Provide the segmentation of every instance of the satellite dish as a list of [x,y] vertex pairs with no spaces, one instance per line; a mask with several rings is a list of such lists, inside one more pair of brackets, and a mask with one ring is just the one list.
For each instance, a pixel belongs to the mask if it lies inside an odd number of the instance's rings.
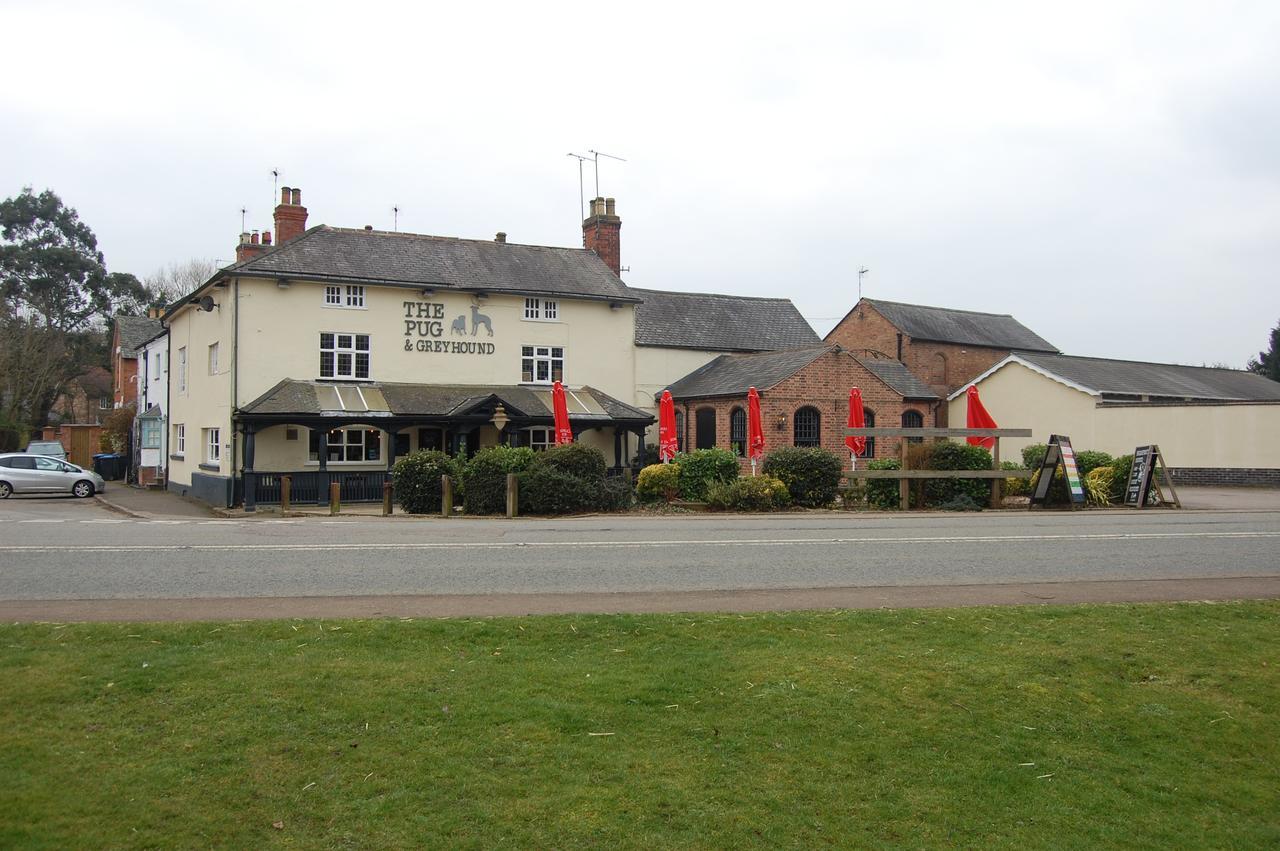
[[201,310],[206,312],[210,312],[217,306],[212,297],[206,295],[199,300],[198,304]]

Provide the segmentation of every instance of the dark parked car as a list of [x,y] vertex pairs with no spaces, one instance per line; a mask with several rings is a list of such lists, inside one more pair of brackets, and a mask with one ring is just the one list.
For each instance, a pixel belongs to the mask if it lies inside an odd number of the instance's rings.
[[0,499],[8,498],[12,493],[69,493],[83,499],[105,491],[105,482],[100,475],[65,461],[42,455],[23,453],[0,454]]

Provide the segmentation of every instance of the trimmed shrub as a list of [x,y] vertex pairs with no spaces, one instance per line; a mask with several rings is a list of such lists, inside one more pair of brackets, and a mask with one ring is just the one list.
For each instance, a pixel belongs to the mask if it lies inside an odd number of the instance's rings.
[[686,453],[676,453],[675,462],[679,467],[679,492],[682,499],[693,501],[702,501],[706,499],[708,488],[714,482],[727,483],[737,478],[739,474],[739,466],[736,456],[727,450],[716,448],[709,448]]
[[669,464],[655,464],[642,468],[637,479],[636,494],[640,500],[649,502],[661,500],[669,502],[680,495],[680,465],[676,463]]
[[[1008,496],[1029,496],[1031,492],[1029,481],[1028,479],[1015,478],[1007,478],[1003,480],[1004,494]],[[1001,469],[1006,470],[1010,470],[1023,469],[1023,466],[1017,462],[1009,461],[1001,461]]]
[[[866,484],[866,498],[869,505],[874,508],[883,509],[893,509],[899,507],[899,481],[892,479],[867,479]],[[900,462],[896,459],[876,459],[867,463],[866,467],[870,470],[900,470]]]
[[1112,466],[1114,458],[1106,452],[1088,450],[1076,452],[1076,462],[1078,470],[1082,479],[1086,478],[1090,472],[1099,468]]
[[538,455],[537,464],[551,467],[588,482],[603,482],[606,476],[607,466],[604,456],[597,449],[578,443],[550,447]]
[[752,477],[741,477],[729,483],[713,483],[708,490],[707,502],[711,508],[743,511],[770,511],[784,507],[790,503],[791,496],[787,485],[779,479],[766,474]]
[[527,447],[515,447],[500,445],[480,450],[466,461],[461,476],[464,486],[464,507],[467,514],[478,515],[504,513],[506,506],[506,476],[510,473],[520,473],[530,468],[536,460],[535,452]]
[[1090,503],[1098,505],[1108,505],[1110,501],[1110,492],[1114,477],[1114,469],[1109,466],[1101,466],[1093,469],[1083,478],[1083,486],[1087,499]]
[[951,499],[936,506],[939,510],[950,511],[983,511],[983,506],[964,493],[960,493]]
[[[984,447],[943,440],[933,444],[927,468],[937,470],[988,470],[992,468],[992,455]],[[945,503],[950,503],[963,495],[975,502],[987,501],[990,496],[989,480],[973,479],[927,479],[924,486],[925,504],[940,507]]]
[[439,513],[442,506],[441,477],[445,475],[457,478],[459,467],[457,460],[440,451],[419,450],[397,461],[392,468],[392,480],[396,500],[404,511],[415,514]]
[[1108,494],[1110,502],[1114,504],[1123,504],[1128,481],[1132,471],[1133,454],[1116,457],[1109,466],[1112,470],[1113,477]]
[[521,513],[538,514],[557,514],[578,513],[595,510],[601,501],[602,482],[584,480],[552,465],[539,463],[518,474],[518,505]]
[[1040,443],[1026,446],[1021,450],[1021,454],[1023,462],[1023,468],[1033,470],[1040,468],[1044,461],[1047,451],[1047,444]]
[[606,512],[618,512],[625,511],[631,508],[635,500],[635,494],[630,482],[622,476],[607,478],[602,483],[600,491],[599,510]]
[[843,473],[843,459],[834,453],[818,447],[783,447],[768,454],[764,459],[763,472],[782,481],[796,504],[807,507],[824,507],[834,501],[840,489]]

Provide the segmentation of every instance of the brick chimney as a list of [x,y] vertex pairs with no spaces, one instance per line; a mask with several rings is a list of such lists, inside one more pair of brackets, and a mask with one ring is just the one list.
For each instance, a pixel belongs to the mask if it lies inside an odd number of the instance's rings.
[[615,199],[598,197],[590,202],[590,214],[583,222],[583,247],[596,253],[616,275],[620,275],[620,219],[615,213]]
[[270,238],[268,234],[264,245],[258,231],[240,233],[240,242],[236,249],[236,262],[243,262],[259,255],[270,246]]
[[307,210],[301,203],[301,190],[297,188],[281,187],[281,203],[275,208],[274,217],[277,244],[282,244],[300,235],[306,230]]

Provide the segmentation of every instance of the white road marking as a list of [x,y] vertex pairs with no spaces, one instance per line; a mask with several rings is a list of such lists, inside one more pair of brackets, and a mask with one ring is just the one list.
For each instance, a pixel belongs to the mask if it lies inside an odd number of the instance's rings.
[[1261,539],[1280,538],[1279,532],[1188,532],[1013,535],[977,536],[818,538],[693,540],[492,542],[388,543],[213,544],[40,545],[16,545],[0,546],[0,552],[45,551],[151,552],[158,551],[322,551],[330,550],[371,551],[485,550],[526,548],[537,549],[632,549],[711,546],[718,547],[744,547],[849,544],[924,544],[949,543],[964,544],[1088,540],[1126,540],[1139,541],[1195,539]]
[[19,520],[18,523],[62,523],[67,521],[64,519],[29,519],[25,520]]
[[79,522],[83,524],[117,524],[128,523],[132,521],[126,519],[96,519],[92,520],[80,520]]

